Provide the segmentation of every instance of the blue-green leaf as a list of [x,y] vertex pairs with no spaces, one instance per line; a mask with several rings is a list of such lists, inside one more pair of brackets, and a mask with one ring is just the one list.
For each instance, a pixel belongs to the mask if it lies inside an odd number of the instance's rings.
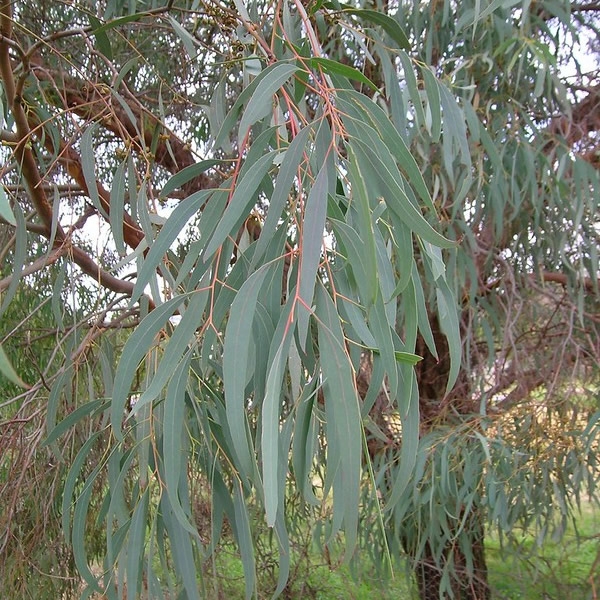
[[237,293],[233,302],[225,334],[223,354],[223,375],[227,420],[231,434],[235,451],[238,461],[238,467],[242,475],[249,476],[254,472],[252,456],[253,450],[247,434],[246,417],[246,402],[245,391],[249,361],[249,351],[252,333],[252,326],[257,300],[265,278],[276,265],[266,264],[250,276]]
[[23,381],[16,372],[10,360],[3,349],[2,345],[0,345],[0,373],[10,381],[15,384],[23,388],[28,389],[31,387]]
[[125,169],[126,163],[123,162],[118,165],[114,176],[110,194],[110,216],[111,230],[117,252],[122,256],[126,255],[123,233],[123,214],[125,198]]
[[88,195],[93,205],[104,218],[109,222],[109,217],[105,210],[101,204],[98,189],[98,185],[96,177],[95,155],[94,146],[94,134],[99,124],[91,124],[84,132],[81,138],[81,164]]
[[223,164],[226,161],[215,159],[208,159],[200,161],[182,169],[170,178],[169,179],[163,188],[160,195],[166,197],[175,190],[183,187],[187,183],[200,175],[215,165]]
[[141,593],[143,578],[143,566],[144,549],[146,537],[146,526],[148,515],[149,494],[150,490],[147,488],[136,506],[131,521],[127,546],[127,556],[125,570],[127,578],[127,600],[135,600]]
[[323,286],[319,285],[317,291],[318,342],[324,381],[323,388],[327,421],[327,439],[328,451],[332,452],[328,459],[331,469],[339,460],[339,477],[334,478],[334,506],[338,505],[342,507],[347,557],[353,553],[357,537],[361,471],[362,441],[362,423],[353,370],[345,346],[345,340],[337,310],[331,298]]
[[157,398],[171,376],[175,372],[181,358],[202,322],[202,316],[209,297],[208,290],[190,292],[190,300],[181,319],[177,325],[166,346],[158,367],[150,384],[142,394],[136,403],[132,411],[134,415],[147,403]]
[[251,532],[248,511],[244,501],[243,493],[241,484],[236,481],[233,487],[233,494],[237,539],[240,551],[245,580],[245,596],[246,600],[250,600],[255,592],[256,586],[256,569],[254,553],[254,545]]
[[163,259],[167,251],[180,233],[185,225],[203,205],[213,190],[203,190],[193,194],[175,208],[167,220],[147,254],[138,273],[137,279],[131,295],[132,305],[143,293],[145,288],[154,276],[158,265]]
[[293,332],[289,319],[289,311],[284,309],[271,345],[269,360],[270,364],[262,410],[262,422],[261,445],[263,464],[263,481],[265,505],[267,524],[272,527],[275,523],[280,502],[281,487],[279,479],[280,427],[280,407],[282,403],[282,391],[283,377]]
[[176,367],[166,392],[164,404],[163,431],[164,480],[171,507],[175,516],[183,528],[193,535],[197,535],[196,528],[190,522],[179,497],[181,479],[187,477],[187,463],[184,459],[187,455],[184,442],[185,391],[187,385],[189,368],[192,352],[190,351]]
[[241,180],[236,185],[226,209],[217,225],[211,238],[202,256],[206,259],[212,255],[228,236],[235,238],[238,230],[249,213],[256,200],[257,191],[263,179],[272,165],[276,153],[267,153],[259,158],[245,173]]
[[262,77],[253,91],[240,122],[238,139],[241,141],[245,139],[251,126],[259,120],[269,114],[272,110],[272,97],[297,70],[299,66],[289,63],[276,63],[271,71]]
[[289,197],[291,187],[298,171],[298,167],[303,159],[308,139],[313,129],[310,125],[303,128],[294,138],[285,152],[281,157],[281,166],[269,204],[268,212],[252,260],[252,266],[256,265],[258,260],[263,254],[273,236],[282,212]]
[[328,167],[326,163],[320,170],[311,189],[306,203],[304,221],[302,231],[302,251],[300,271],[299,295],[302,303],[297,312],[299,340],[303,348],[307,337],[309,319],[313,298],[317,271],[321,258],[327,207],[328,175]]
[[0,218],[4,219],[5,221],[11,225],[16,226],[16,222],[15,217],[11,208],[9,200],[5,190],[4,186],[0,186]]
[[129,338],[124,346],[121,358],[115,374],[113,396],[111,408],[111,420],[115,436],[120,442],[123,438],[121,425],[125,415],[125,408],[134,376],[143,357],[149,352],[156,342],[156,336],[187,296],[181,295],[168,301],[156,308],[148,315],[142,321]]

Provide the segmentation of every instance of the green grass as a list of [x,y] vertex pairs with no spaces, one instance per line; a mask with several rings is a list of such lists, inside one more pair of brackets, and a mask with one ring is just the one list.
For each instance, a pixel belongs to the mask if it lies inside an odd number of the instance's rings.
[[489,579],[493,592],[493,597],[499,600],[586,600],[594,598],[591,577],[593,575],[596,594],[600,594],[600,564],[596,563],[600,550],[600,511],[586,504],[576,520],[577,532],[571,526],[560,541],[546,541],[541,548],[535,550],[535,538],[531,535],[523,535],[520,541],[524,552],[521,556],[511,555],[509,549],[505,548],[505,553],[502,557],[500,542],[494,535],[488,538],[486,545]]
[[[290,580],[281,598],[289,600],[295,599],[310,600],[369,600],[376,598],[383,600],[411,600],[416,597],[411,593],[404,569],[396,575],[393,581],[384,581],[378,577],[372,564],[361,565],[359,574],[344,565],[333,568],[328,566],[316,551],[312,551],[295,570],[293,565]],[[234,600],[244,598],[244,581],[241,562],[237,557],[233,548],[220,550],[215,563],[216,579],[211,565],[205,570],[204,583],[210,600]],[[262,564],[258,563],[259,584],[259,600],[271,598],[275,588],[276,570],[274,564]]]
[[[536,552],[534,535],[523,535],[520,540],[520,555],[505,546],[503,554],[498,536],[489,535],[486,541],[486,557],[493,600],[595,600],[600,597],[600,509],[585,505],[576,520],[576,528],[570,527],[561,540],[547,541]],[[396,566],[393,581],[382,581],[370,557],[361,556],[352,569],[344,565],[330,565],[328,558],[313,545],[310,524],[302,522],[299,527],[305,540],[294,547],[294,559],[287,588],[281,596],[283,600],[417,600],[418,596],[407,575],[406,563]],[[234,544],[230,541],[221,543],[213,558],[205,563],[202,576],[203,598],[210,600],[241,600],[246,596],[242,564]],[[273,548],[274,541],[267,535],[261,535],[256,555],[258,578],[258,600],[270,599],[275,588],[278,570],[278,554]]]
[[[594,598],[590,578],[595,565],[598,571],[595,578],[596,591],[600,596],[600,564],[595,564],[600,550],[600,510],[586,505],[577,519],[577,532],[571,527],[560,541],[548,541],[534,553],[534,536],[525,534],[520,541],[524,554],[520,556],[506,548],[503,556],[499,539],[490,535],[486,544],[486,555],[493,600],[590,600]],[[352,570],[346,566],[330,567],[322,554],[312,547],[301,554],[290,575],[290,583],[282,596],[284,600],[300,599],[315,600],[414,600],[417,596],[406,576],[406,569],[401,566],[397,568],[394,580],[386,582],[377,577],[377,571],[369,558],[365,558],[357,569]],[[213,600],[235,600],[244,598],[244,581],[242,567],[232,545],[222,546],[216,557],[214,566],[207,564],[204,581],[207,597]],[[268,551],[257,557],[259,580],[259,600],[270,598],[274,589],[277,570],[277,554],[268,555]]]

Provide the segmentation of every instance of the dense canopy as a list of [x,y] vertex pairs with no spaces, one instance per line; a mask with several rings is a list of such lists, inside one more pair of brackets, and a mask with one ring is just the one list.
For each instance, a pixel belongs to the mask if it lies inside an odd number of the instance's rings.
[[329,556],[349,560],[366,550],[390,573],[402,556],[410,560],[420,598],[489,598],[483,540],[490,527],[510,539],[520,527],[559,535],[583,495],[596,495],[599,401],[600,93],[597,3],[563,1],[326,1],[25,1],[0,3],[0,112],[3,167],[0,191],[0,425],[0,493],[6,506],[0,514],[0,564],[13,591],[35,585],[125,597],[209,597],[201,576],[222,538],[233,540],[242,558],[247,598],[263,592],[255,542],[266,525],[279,558],[275,594],[286,591],[299,519],[318,523],[313,540]]

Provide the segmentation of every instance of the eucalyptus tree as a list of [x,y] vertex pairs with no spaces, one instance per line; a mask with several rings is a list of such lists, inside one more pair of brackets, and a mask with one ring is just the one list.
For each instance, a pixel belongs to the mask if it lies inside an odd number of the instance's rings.
[[[56,348],[37,374],[21,373],[25,390],[4,404],[9,426],[24,431],[44,418],[45,440],[34,448],[41,460],[64,461],[71,469],[60,481],[62,526],[88,593],[133,597],[180,593],[190,599],[207,594],[198,575],[228,521],[243,561],[247,598],[258,592],[253,537],[257,517],[273,530],[280,560],[276,595],[285,590],[291,559],[287,506],[290,484],[308,506],[331,508],[316,541],[350,561],[360,546],[392,570],[403,555],[413,568],[420,597],[489,598],[483,541],[489,526],[510,537],[518,527],[536,528],[540,538],[563,527],[584,492],[595,493],[598,371],[598,73],[593,44],[586,54],[585,40],[597,34],[596,3],[540,2],[282,2],[116,1],[100,2],[1,2],[1,34],[3,177],[0,212],[6,236],[0,310],[5,314],[30,282],[47,282],[38,297],[51,305]],[[198,488],[210,494],[209,532],[199,527]],[[20,379],[2,352],[0,368],[16,382]],[[3,330],[2,347],[10,347],[13,329]],[[90,533],[99,523],[103,530],[101,543]],[[74,431],[86,431],[85,442],[75,444]]]

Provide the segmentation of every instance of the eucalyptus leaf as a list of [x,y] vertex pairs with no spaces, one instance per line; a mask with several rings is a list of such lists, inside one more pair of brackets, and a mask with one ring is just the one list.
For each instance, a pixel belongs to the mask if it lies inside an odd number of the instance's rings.
[[5,190],[4,186],[0,186],[0,218],[4,220],[11,225],[16,226],[16,222],[15,217],[11,208],[9,200]]

